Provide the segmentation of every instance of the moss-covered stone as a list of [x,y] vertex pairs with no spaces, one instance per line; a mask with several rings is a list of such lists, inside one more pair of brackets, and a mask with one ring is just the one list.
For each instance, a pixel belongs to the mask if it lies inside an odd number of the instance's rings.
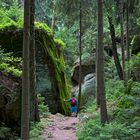
[[[46,75],[50,75],[48,79],[44,81],[46,85],[51,83],[51,89],[47,90],[43,90],[43,94],[46,94],[46,102],[49,103],[48,94],[52,94],[51,99],[51,101],[54,103],[53,108],[51,104],[51,110],[53,113],[59,112],[68,115],[69,111],[68,107],[64,104],[63,100],[69,98],[70,96],[70,90],[67,78],[66,79],[65,64],[62,51],[64,46],[65,46],[64,43],[53,38],[53,34],[50,28],[46,25],[42,23],[36,23],[35,33],[36,37],[36,56],[37,64],[46,65],[48,72],[46,70]],[[1,48],[2,48],[7,52],[13,52],[14,57],[15,56],[22,56],[22,44],[23,32],[22,28],[14,24],[15,25],[5,26],[4,28],[0,28],[0,42]],[[51,82],[47,83],[47,81],[49,78]],[[41,86],[40,84],[38,81],[37,86]],[[54,109],[55,111],[52,111]]]

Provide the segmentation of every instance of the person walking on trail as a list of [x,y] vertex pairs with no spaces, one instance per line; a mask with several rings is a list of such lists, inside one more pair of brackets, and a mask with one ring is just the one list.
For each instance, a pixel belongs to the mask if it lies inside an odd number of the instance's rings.
[[71,115],[72,117],[76,117],[77,115],[77,108],[78,102],[76,98],[75,99],[75,95],[73,95],[72,98],[68,99],[69,100],[65,100],[63,101],[70,102],[70,109]]

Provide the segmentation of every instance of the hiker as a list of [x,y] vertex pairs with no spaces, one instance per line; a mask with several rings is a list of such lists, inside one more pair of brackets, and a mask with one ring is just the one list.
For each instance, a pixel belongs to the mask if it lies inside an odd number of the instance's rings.
[[76,100],[74,93],[72,97],[73,98],[67,99],[69,100],[65,100],[63,101],[70,102],[70,109],[71,115],[72,117],[76,117],[77,115],[77,107],[78,103],[77,98]]

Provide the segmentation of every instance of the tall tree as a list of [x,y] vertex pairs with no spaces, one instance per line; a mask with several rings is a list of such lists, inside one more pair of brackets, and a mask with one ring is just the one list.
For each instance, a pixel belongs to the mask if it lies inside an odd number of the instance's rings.
[[79,12],[80,10],[79,15],[79,91],[78,104],[78,112],[79,112],[81,100],[81,84],[82,80],[81,82],[82,77],[81,79],[82,75],[82,71],[81,62],[82,48],[81,41],[82,43],[81,37],[82,39],[82,9],[81,0],[79,3],[80,7],[79,5]]
[[101,0],[97,0],[97,5],[98,9],[97,14],[98,12],[97,19],[98,17],[97,24],[97,30],[98,34],[97,39],[96,58],[96,81],[97,85],[96,86],[97,90],[96,88],[97,94],[96,93],[97,97],[97,101],[99,97],[99,100],[97,104],[98,105],[100,105],[100,113],[101,123],[103,123],[103,124],[108,121],[107,109],[106,105],[106,101],[104,87],[104,56],[103,39],[103,1]]
[[124,10],[125,12],[124,5],[124,0],[122,0],[120,4],[120,10],[121,16],[120,14],[121,20],[120,22],[121,26],[121,45],[122,59],[122,65],[123,79],[126,86],[126,80],[125,67],[125,50],[124,37],[124,26],[123,28],[124,24]]
[[[130,58],[130,53],[129,40],[129,2],[130,4],[129,0],[127,0],[126,3],[126,42],[127,54],[127,58],[128,62]],[[130,72],[128,69],[127,77],[127,81],[128,80],[130,76]]]
[[121,65],[119,59],[117,51],[116,39],[115,30],[114,26],[112,22],[112,17],[108,16],[109,26],[110,26],[109,29],[110,27],[110,32],[112,43],[112,48],[114,60],[116,67],[120,80],[123,80],[123,73]]
[[52,13],[52,15],[51,28],[54,32],[55,31],[55,27],[56,19],[56,4],[55,0],[53,0]]
[[29,82],[30,84],[29,79],[29,55],[30,39],[30,0],[24,0],[24,19],[23,36],[23,66],[22,83],[22,105],[21,122],[21,139],[24,140],[28,140],[29,138],[29,97],[30,87]]
[[30,120],[34,122],[37,121],[41,120],[39,118],[38,106],[37,101],[36,86],[36,66],[35,51],[35,34],[34,23],[35,7],[35,0],[30,0]]

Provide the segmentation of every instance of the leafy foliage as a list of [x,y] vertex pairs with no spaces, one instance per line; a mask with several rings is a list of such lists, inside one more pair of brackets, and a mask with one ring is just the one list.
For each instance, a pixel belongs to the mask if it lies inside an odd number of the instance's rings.
[[23,23],[23,10],[19,8],[18,3],[18,1],[16,0],[14,0],[12,4],[9,9],[8,9],[4,7],[0,7],[0,20],[1,18],[0,23],[0,29],[5,28],[3,27],[7,27],[13,25],[20,27],[22,27]]
[[[130,90],[125,90],[124,86],[123,81],[115,80],[109,80],[107,81],[106,82],[106,89],[108,104],[108,110],[110,118],[110,123],[103,126],[100,124],[99,119],[99,115],[98,117],[90,118],[90,117],[85,120],[82,124],[78,126],[78,130],[77,133],[79,140],[96,140],[115,139],[132,139],[139,138],[140,134],[139,132],[140,122],[139,116],[140,114],[139,110],[140,110],[139,105],[140,107],[140,84],[131,80],[128,82],[127,89],[129,89]],[[85,111],[91,113],[95,116],[96,112],[96,105],[94,101],[93,103],[88,106]]]
[[22,72],[20,69],[20,67],[18,67],[20,62],[21,62],[21,59],[19,58],[11,59],[13,58],[10,53],[4,53],[3,50],[0,50],[0,57],[1,55],[0,60],[0,69],[1,71],[5,71],[6,72],[14,75],[18,77],[20,77]]
[[39,106],[38,104],[39,110],[39,112],[42,118],[43,116],[44,118],[48,116],[50,114],[48,106],[45,104],[44,103],[45,98],[38,94],[38,98]]
[[66,60],[68,63],[68,64],[72,65],[73,61],[74,62],[77,51],[76,45],[77,46],[76,42],[75,35],[74,35],[77,29],[77,25],[75,23],[72,27],[68,28],[64,27],[60,27],[60,28],[57,32],[56,30],[55,37],[57,38],[61,38],[65,43],[66,48],[65,46],[64,51],[65,55],[69,58],[66,58]]
[[105,126],[102,126],[98,120],[95,120],[91,119],[87,121],[84,126],[84,130],[83,127],[79,127],[78,132],[78,136],[79,140],[97,140],[114,139],[127,139],[132,138],[132,140],[134,136],[133,136],[135,132],[135,130],[133,130],[129,127],[123,126],[125,125],[117,122],[113,122],[108,124],[105,124]]
[[16,134],[11,132],[11,128],[6,127],[2,126],[0,128],[0,139],[3,140],[14,140],[19,138],[15,135]]
[[140,67],[140,53],[136,54],[138,55],[133,55],[127,65],[127,69],[132,70],[134,70]]
[[43,128],[45,127],[46,121],[42,120],[40,121],[42,122],[31,123],[30,137],[30,140],[36,140],[34,139],[41,140],[42,140],[42,136],[41,136]]

